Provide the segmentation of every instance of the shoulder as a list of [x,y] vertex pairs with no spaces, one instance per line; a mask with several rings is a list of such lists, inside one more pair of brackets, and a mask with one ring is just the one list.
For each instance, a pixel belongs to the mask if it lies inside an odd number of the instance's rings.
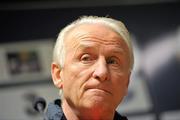
[[49,103],[47,108],[46,115],[47,120],[66,120],[66,119],[61,107],[59,106],[61,105],[56,103],[57,101],[53,103]]
[[114,120],[128,120],[126,116],[123,116],[121,115],[117,112],[116,111],[114,118]]

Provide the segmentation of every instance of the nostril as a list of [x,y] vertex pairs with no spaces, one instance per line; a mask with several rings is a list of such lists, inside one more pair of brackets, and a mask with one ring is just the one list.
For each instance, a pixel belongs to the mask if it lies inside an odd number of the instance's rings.
[[94,78],[99,80],[101,78],[98,76],[94,76],[96,77]]
[[102,78],[95,73],[93,75],[93,76],[95,79],[100,80]]

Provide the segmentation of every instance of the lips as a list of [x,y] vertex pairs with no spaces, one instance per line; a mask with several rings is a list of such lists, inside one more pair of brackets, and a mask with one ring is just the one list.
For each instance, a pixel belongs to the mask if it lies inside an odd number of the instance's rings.
[[109,92],[111,91],[106,88],[100,87],[88,87],[84,90],[86,91],[91,90],[89,91],[102,92],[109,94],[113,95],[111,94],[113,93]]

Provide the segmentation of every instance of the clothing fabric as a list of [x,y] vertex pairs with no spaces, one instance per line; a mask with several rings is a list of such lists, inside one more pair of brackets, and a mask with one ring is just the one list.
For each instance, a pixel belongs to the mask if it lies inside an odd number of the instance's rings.
[[[46,113],[45,120],[67,120],[64,114],[60,105],[61,103],[61,102],[59,99],[57,100],[53,103],[50,103],[48,106]],[[116,111],[114,118],[114,120],[128,120],[127,117],[123,116],[122,116],[117,112]]]

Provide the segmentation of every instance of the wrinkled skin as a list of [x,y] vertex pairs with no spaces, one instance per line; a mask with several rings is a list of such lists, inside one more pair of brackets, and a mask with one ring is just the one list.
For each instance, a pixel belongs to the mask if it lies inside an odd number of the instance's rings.
[[52,64],[52,76],[55,75],[53,78],[56,84],[59,79],[63,80],[58,84],[55,85],[63,90],[63,110],[67,118],[75,120],[76,119],[95,119],[99,120],[102,119],[109,120],[113,119],[114,113],[116,108],[120,103],[127,92],[129,81],[130,72],[129,69],[130,68],[129,51],[127,46],[121,36],[108,27],[104,25],[100,24],[83,24],[71,30],[65,38],[65,49],[66,51],[64,67],[63,68],[57,67],[57,64]]

